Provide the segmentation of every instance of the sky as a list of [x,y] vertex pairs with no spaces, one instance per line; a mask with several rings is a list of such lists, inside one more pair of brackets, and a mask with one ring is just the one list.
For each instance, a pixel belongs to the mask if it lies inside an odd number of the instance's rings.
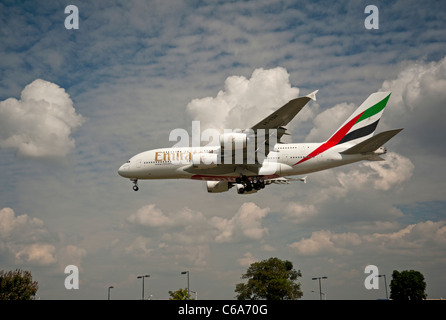
[[[107,288],[112,285],[111,299],[141,299],[141,280],[136,276],[150,274],[145,280],[145,298],[168,300],[168,292],[187,287],[187,277],[180,272],[189,271],[190,289],[197,292],[199,299],[235,299],[235,287],[251,263],[274,257],[290,261],[301,274],[303,300],[319,300],[319,286],[313,277],[326,276],[321,285],[327,299],[385,299],[384,279],[379,278],[379,289],[367,290],[364,284],[367,265],[375,265],[390,284],[392,270],[419,270],[426,278],[428,298],[446,297],[446,206],[445,191],[446,81],[446,5],[441,1],[315,1],[4,1],[0,1],[0,270],[28,269],[39,284],[38,299],[107,299]],[[209,195],[203,182],[183,180],[139,181],[139,192],[132,191],[132,183],[116,174],[120,165],[138,152],[173,145],[168,136],[175,127],[191,131],[192,121],[200,121],[201,128],[231,129],[250,127],[291,99],[319,90],[316,101],[311,101],[286,128],[293,134],[285,139],[291,142],[318,142],[326,140],[371,93],[378,91],[392,91],[377,131],[405,128],[385,146],[389,149],[384,162],[363,162],[308,175],[306,184],[272,185],[253,195],[239,195],[234,191]],[[65,266],[79,267],[79,289],[65,289]],[[364,23],[369,14],[363,12],[370,3],[378,7],[379,29],[367,29]],[[75,5],[79,12],[78,29],[65,28],[66,6]]]

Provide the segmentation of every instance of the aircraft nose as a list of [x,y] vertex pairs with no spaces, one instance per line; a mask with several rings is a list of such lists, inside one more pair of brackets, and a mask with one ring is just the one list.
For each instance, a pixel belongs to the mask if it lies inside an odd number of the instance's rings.
[[128,163],[124,163],[126,164],[121,165],[119,169],[118,170],[118,174],[123,177],[125,177],[129,167]]

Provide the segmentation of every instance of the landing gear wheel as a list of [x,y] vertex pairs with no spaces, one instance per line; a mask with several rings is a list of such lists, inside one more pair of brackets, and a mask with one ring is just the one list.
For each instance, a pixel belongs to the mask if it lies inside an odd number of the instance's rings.
[[132,180],[130,181],[132,181],[134,185],[133,184],[133,189],[134,191],[138,191],[139,189],[138,185],[137,184],[138,180],[136,179]]

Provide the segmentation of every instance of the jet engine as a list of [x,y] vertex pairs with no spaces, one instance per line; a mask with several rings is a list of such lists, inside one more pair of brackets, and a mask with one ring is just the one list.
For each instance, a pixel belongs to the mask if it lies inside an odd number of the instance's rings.
[[210,193],[218,193],[225,192],[229,190],[229,183],[225,181],[207,181],[206,183],[207,187],[207,191]]

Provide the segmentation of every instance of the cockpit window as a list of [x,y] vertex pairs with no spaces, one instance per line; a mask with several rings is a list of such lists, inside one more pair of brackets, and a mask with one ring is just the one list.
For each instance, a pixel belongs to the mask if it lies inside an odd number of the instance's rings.
[[126,163],[130,163],[130,160],[129,160],[127,161],[126,162]]

